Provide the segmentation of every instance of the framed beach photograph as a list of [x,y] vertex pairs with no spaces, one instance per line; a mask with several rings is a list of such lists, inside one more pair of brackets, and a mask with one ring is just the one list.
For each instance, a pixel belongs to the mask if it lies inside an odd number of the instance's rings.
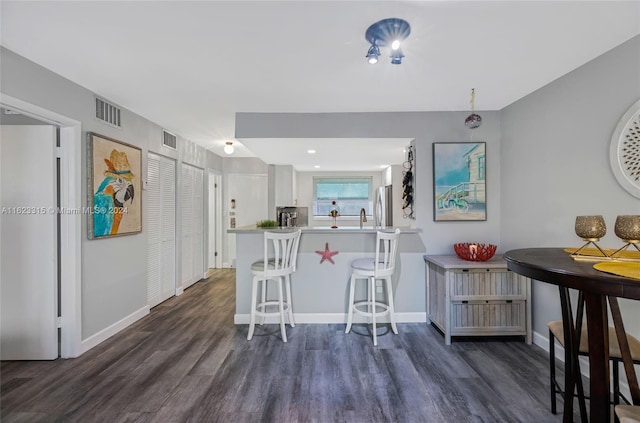
[[434,221],[486,221],[486,142],[480,142],[435,142],[433,146],[433,185]]
[[88,206],[87,210],[88,218],[88,239],[98,239],[140,233],[142,229],[142,156],[140,148],[94,133],[88,133]]

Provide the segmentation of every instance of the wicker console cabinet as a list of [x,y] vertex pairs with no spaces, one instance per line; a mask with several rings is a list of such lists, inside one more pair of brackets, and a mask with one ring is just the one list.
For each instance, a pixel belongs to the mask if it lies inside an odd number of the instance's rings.
[[439,256],[425,255],[427,306],[427,316],[430,322],[440,329],[444,334],[446,345],[451,345],[451,336],[478,336],[523,335],[527,344],[531,344],[532,339],[531,324],[531,288],[530,279],[509,271],[505,262],[501,256],[494,256],[491,260],[483,262],[466,261],[456,256]]

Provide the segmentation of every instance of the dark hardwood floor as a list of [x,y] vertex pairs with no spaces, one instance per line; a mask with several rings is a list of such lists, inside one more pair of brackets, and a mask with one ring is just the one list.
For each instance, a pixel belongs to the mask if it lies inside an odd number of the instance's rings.
[[282,343],[277,325],[258,326],[252,341],[246,341],[247,325],[234,326],[235,290],[235,272],[225,268],[188,289],[180,296],[155,307],[148,316],[78,358],[48,362],[1,362],[0,418],[2,422],[399,422],[554,422],[562,420],[549,412],[547,353],[535,346],[528,346],[521,341],[478,340],[457,342],[447,348],[441,335],[428,324],[398,324],[399,336],[381,329],[378,347],[374,347],[365,325],[356,325],[351,334],[344,334],[344,324],[300,325],[288,329],[288,344]]

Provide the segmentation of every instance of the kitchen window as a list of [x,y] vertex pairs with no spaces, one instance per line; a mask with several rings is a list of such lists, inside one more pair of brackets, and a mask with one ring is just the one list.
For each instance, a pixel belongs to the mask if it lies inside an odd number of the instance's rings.
[[361,208],[364,208],[367,215],[372,215],[372,208],[373,204],[372,195],[372,177],[340,178],[313,177],[314,194],[313,211],[313,216],[328,216],[332,207],[332,202],[335,201],[339,210],[340,216],[359,216]]

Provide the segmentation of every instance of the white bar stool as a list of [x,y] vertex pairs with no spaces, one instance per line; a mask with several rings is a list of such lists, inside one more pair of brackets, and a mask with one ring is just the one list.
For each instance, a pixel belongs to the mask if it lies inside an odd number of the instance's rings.
[[[365,258],[353,260],[351,264],[352,273],[350,280],[349,309],[345,333],[349,333],[352,326],[353,312],[371,318],[372,323],[373,343],[377,347],[376,319],[389,314],[391,326],[394,333],[398,333],[395,320],[394,304],[391,278],[394,272],[400,230],[396,229],[393,233],[377,231],[375,258]],[[368,279],[367,294],[367,300],[355,302],[355,288],[357,279]],[[376,298],[376,291],[375,282],[378,278],[386,281],[383,285],[387,296],[387,303]]]
[[[292,309],[291,288],[290,275],[295,272],[297,255],[301,230],[293,232],[264,232],[264,259],[255,262],[250,266],[253,275],[250,323],[247,340],[251,340],[255,329],[256,316],[262,317],[262,325],[266,316],[279,316],[282,338],[283,342],[287,342],[285,323],[285,311],[287,311],[290,326],[295,327]],[[278,288],[278,300],[267,300],[267,284],[269,280],[276,281]],[[257,293],[261,281],[261,299],[258,303]],[[277,311],[267,311],[267,306],[275,306]],[[272,246],[274,256],[270,258],[269,253],[270,245]],[[283,294],[283,284],[286,290],[286,301]]]

